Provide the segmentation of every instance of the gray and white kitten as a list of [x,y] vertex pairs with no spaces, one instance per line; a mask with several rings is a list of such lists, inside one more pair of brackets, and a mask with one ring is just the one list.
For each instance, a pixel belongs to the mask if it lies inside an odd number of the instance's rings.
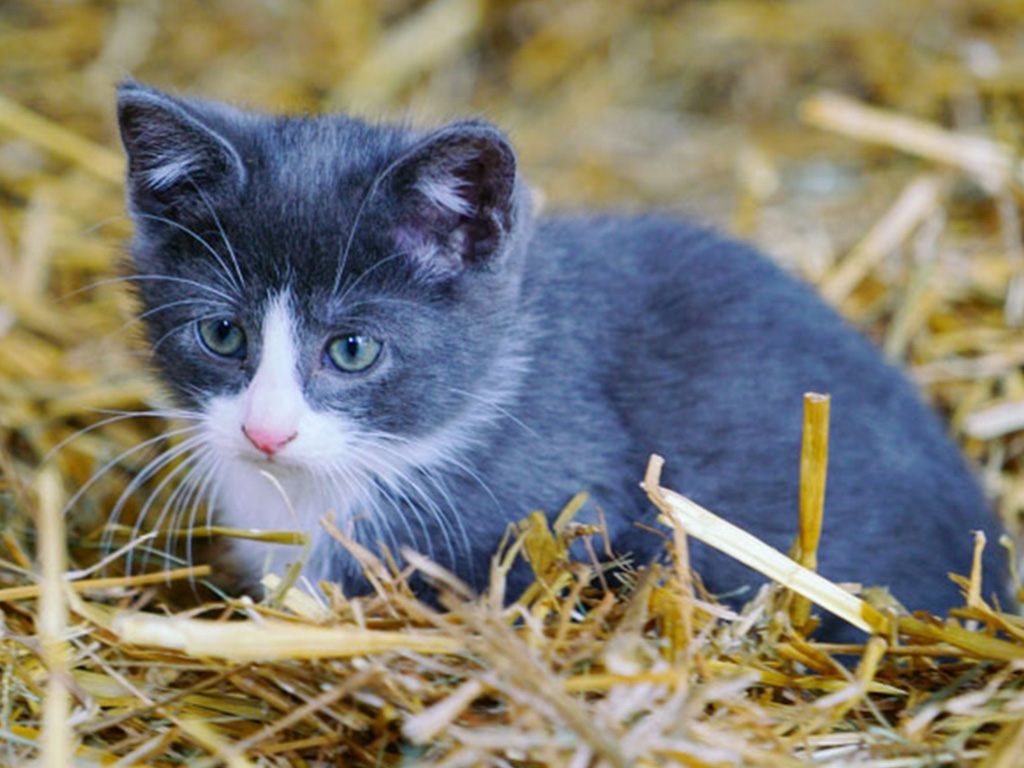
[[[637,485],[651,451],[667,456],[667,484],[782,549],[796,533],[802,393],[815,390],[833,395],[830,461],[820,568],[831,579],[886,585],[910,607],[940,612],[961,601],[946,572],[969,570],[973,528],[997,537],[997,524],[959,454],[913,388],[809,289],[748,248],[668,215],[534,217],[512,146],[499,130],[481,121],[458,122],[433,131],[366,123],[346,116],[276,117],[168,95],[129,81],[119,91],[119,123],[128,158],[128,199],[136,227],[131,251],[143,313],[159,370],[197,426],[190,480],[195,494],[208,494],[219,523],[247,528],[304,530],[314,537],[304,574],[359,590],[364,584],[350,556],[318,524],[330,510],[366,544],[423,551],[479,589],[487,583],[491,555],[510,522],[537,508],[555,510],[584,488],[604,514],[614,549],[644,563],[661,549],[661,539],[635,524],[654,522],[654,511]],[[729,593],[759,579],[744,567],[697,544],[692,563],[712,592]],[[296,548],[242,542],[233,555],[237,569],[249,580],[300,555]],[[990,547],[985,587],[1000,592],[1002,565]],[[278,479],[289,502],[262,476],[265,471]]]

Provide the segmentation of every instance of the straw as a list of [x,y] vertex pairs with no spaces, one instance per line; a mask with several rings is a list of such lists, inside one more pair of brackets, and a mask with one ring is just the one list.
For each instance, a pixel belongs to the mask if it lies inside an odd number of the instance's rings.
[[[817,553],[823,523],[828,455],[828,444],[830,396],[808,392],[804,397],[804,414],[800,469],[799,535],[794,547],[794,559],[809,571],[816,571],[818,562]],[[795,595],[790,606],[790,615],[794,626],[798,628],[807,627],[810,617],[810,601],[802,595]]]
[[[179,93],[298,114],[351,105],[372,122],[389,113],[423,128],[466,116],[492,120],[509,134],[531,196],[548,213],[563,210],[677,210],[744,238],[819,288],[857,328],[906,368],[942,415],[1014,539],[1024,531],[1022,282],[1020,138],[1024,70],[1019,65],[1020,10],[994,0],[635,4],[585,0],[490,3],[468,0],[237,4],[226,0],[132,3],[23,1],[0,21],[0,730],[0,765],[14,765],[686,766],[1016,766],[1021,746],[1019,672],[1024,660],[1024,622],[980,575],[996,544],[976,539],[973,561],[948,564],[965,601],[943,617],[896,605],[866,577],[858,598],[812,572],[820,536],[828,418],[806,404],[802,458],[783,470],[802,487],[794,560],[720,521],[648,476],[654,506],[607,490],[640,469],[620,466],[607,478],[574,461],[569,475],[502,495],[508,537],[491,557],[490,583],[473,585],[417,552],[380,550],[348,516],[325,509],[325,531],[227,529],[197,503],[197,524],[183,517],[140,536],[134,523],[175,464],[120,501],[146,463],[176,441],[157,438],[174,420],[121,416],[168,406],[120,267],[133,226],[126,215],[113,85],[126,74]],[[294,572],[265,574],[251,595],[236,592],[230,542],[237,536],[320,558],[312,533],[328,538],[352,580],[316,584]],[[663,280],[656,302],[627,318],[635,332],[682,344],[652,318],[675,311],[697,335],[705,325],[675,299],[701,271],[668,269],[685,247],[673,239],[644,262],[649,281]],[[703,584],[703,537],[760,571],[767,583],[719,601]],[[813,618],[831,609],[875,633],[862,645],[818,642]],[[460,454],[470,485],[498,457],[485,439]],[[664,397],[693,398],[702,358],[691,354]],[[585,326],[599,297],[568,283],[560,288]],[[166,550],[172,562],[141,573],[125,554]],[[244,275],[258,251],[228,227]],[[574,456],[605,455],[602,443],[571,435]],[[648,563],[622,544],[646,536],[660,556]],[[594,359],[603,359],[613,328],[592,327]],[[666,456],[681,478],[700,470],[685,456]],[[148,506],[157,513],[177,487],[174,476]],[[529,357],[550,356],[552,336],[540,334]],[[351,204],[351,186],[339,182],[332,206]],[[526,435],[545,431],[511,406]],[[709,450],[736,435],[704,434]],[[830,426],[837,435],[845,417],[837,402]],[[570,410],[582,390],[549,405]],[[461,517],[470,535],[482,508]],[[899,557],[879,540],[871,556]],[[63,519],[53,513],[82,490]]]
[[40,541],[41,579],[41,594],[38,622],[38,630],[42,657],[48,672],[43,704],[42,729],[46,736],[42,745],[41,765],[45,768],[63,768],[71,762],[74,741],[69,722],[71,703],[68,685],[70,650],[65,639],[67,632],[67,614],[62,576],[65,569],[65,540],[59,479],[53,469],[41,473],[38,481],[39,501],[38,526]]
[[651,455],[643,484],[650,500],[664,513],[666,522],[683,527],[690,536],[695,537],[765,575],[865,632],[888,632],[889,621],[885,617],[865,602],[765,544],[747,532],[731,524],[683,496],[660,486],[660,477],[664,459],[657,455]]

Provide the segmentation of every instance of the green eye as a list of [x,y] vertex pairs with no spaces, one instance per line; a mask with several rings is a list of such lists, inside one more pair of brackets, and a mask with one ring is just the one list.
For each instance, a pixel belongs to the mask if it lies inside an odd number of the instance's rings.
[[337,337],[330,342],[327,348],[327,354],[331,361],[339,370],[351,373],[363,371],[370,367],[379,357],[382,347],[382,343],[372,337],[354,334],[346,336]]
[[246,350],[246,339],[245,334],[240,325],[227,318],[214,318],[201,320],[197,324],[198,335],[204,346],[215,355],[225,357],[242,357]]

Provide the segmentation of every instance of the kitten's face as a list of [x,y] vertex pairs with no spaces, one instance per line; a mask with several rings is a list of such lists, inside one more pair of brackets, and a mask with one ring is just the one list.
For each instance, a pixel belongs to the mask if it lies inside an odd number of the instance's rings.
[[373,127],[345,118],[285,119],[255,116],[208,103],[181,101],[131,83],[121,88],[119,110],[122,134],[129,157],[129,201],[136,224],[133,254],[137,285],[156,362],[185,407],[201,415],[204,442],[226,467],[272,467],[276,472],[320,475],[344,486],[368,486],[450,458],[465,442],[506,384],[519,345],[512,332],[519,288],[517,242],[525,218],[512,150],[495,129],[478,123],[457,124],[433,133]]

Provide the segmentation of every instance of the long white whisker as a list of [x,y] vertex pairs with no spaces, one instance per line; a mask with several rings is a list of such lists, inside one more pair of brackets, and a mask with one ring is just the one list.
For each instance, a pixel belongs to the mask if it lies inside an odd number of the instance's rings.
[[521,428],[534,438],[540,439],[540,435],[503,406],[495,402],[471,392],[457,388],[448,386],[448,390],[472,400],[492,409],[504,416]]
[[[165,303],[150,309],[128,320],[118,328],[104,336],[105,341],[114,337],[136,324],[144,321],[149,317],[160,312],[169,310],[178,306],[197,305],[217,307],[221,307],[224,314],[229,314],[233,309],[228,305],[207,299],[197,298],[179,300]],[[186,323],[176,328],[185,327]],[[190,318],[189,322],[194,322]]]
[[419,310],[423,310],[423,304],[419,302],[411,300],[388,296],[382,296],[378,297],[365,297],[346,305],[346,309],[350,310],[363,306],[387,305],[406,306]]
[[169,431],[146,440],[120,453],[101,468],[98,472],[94,473],[78,491],[71,497],[62,510],[62,514],[66,514],[74,506],[84,493],[108,471],[129,456],[140,451],[157,442],[179,435],[197,431],[200,427],[196,425]]
[[206,319],[213,319],[219,317],[219,314],[208,314],[190,319],[173,327],[158,339],[152,346],[150,351],[152,355],[169,337],[187,327]]
[[397,259],[404,258],[408,256],[410,252],[406,251],[399,251],[375,263],[362,272],[346,285],[341,287],[345,289],[336,300],[338,304],[344,304],[345,300],[359,284],[364,279],[377,269]]
[[[205,507],[207,514],[207,521],[209,525],[211,515],[215,505],[214,501],[218,494],[221,486],[222,477],[221,472],[222,462],[215,453],[210,461],[209,471],[192,503],[190,519],[188,526],[186,546],[186,563],[191,566],[193,562],[193,531],[199,507]],[[189,582],[194,594],[199,599],[194,576],[190,575]]]
[[179,456],[188,452],[202,441],[202,436],[193,436],[159,454],[146,464],[121,492],[108,518],[103,536],[101,540],[103,550],[110,549],[114,528],[126,503],[133,493],[163,467],[175,460]]
[[[398,518],[408,537],[408,543],[418,550],[421,537],[427,543],[432,557],[432,543],[426,531],[421,511],[401,487],[380,474],[375,473],[367,466],[354,463],[353,470],[359,474],[369,486],[374,487],[380,496],[382,501],[389,503],[393,509],[393,514],[383,518],[390,530],[394,525],[394,517]],[[416,515],[421,536],[417,536],[415,530],[410,523],[407,512]],[[392,493],[399,495],[397,499],[392,497]]]
[[[447,514],[444,520],[438,520],[443,529],[447,520],[453,520],[459,531],[462,541],[463,549],[468,559],[471,555],[472,548],[463,518],[458,512],[458,508],[442,484],[439,468],[420,466],[418,470],[441,494],[447,506],[445,510]],[[442,459],[442,464],[454,467],[479,484],[495,505],[501,511],[501,505],[492,490],[470,466],[453,455],[449,454]],[[386,440],[382,441],[378,434],[374,434],[373,444],[375,448],[389,453],[401,462],[404,458],[401,452],[389,447]],[[407,440],[391,435],[392,441],[401,444]],[[440,518],[444,514],[435,508],[434,515]]]
[[92,290],[105,285],[127,282],[137,282],[158,281],[178,283],[209,292],[221,298],[233,306],[237,301],[231,296],[222,292],[211,286],[195,280],[168,275],[144,274],[146,275],[131,275],[107,278],[99,280],[65,294],[59,298],[57,302],[62,302],[84,292]]
[[[205,445],[186,460],[193,465],[166,501],[153,527],[157,530],[161,529],[164,520],[170,511],[170,517],[166,532],[163,550],[163,558],[166,565],[174,560],[171,552],[179,527],[178,521],[182,516],[191,499],[195,498],[199,485],[207,479],[213,471],[213,461],[207,461],[213,457],[213,449]],[[189,551],[185,558],[187,564],[192,566],[191,549],[191,532],[188,532],[187,544]],[[148,553],[142,564],[143,571],[145,571],[148,561]]]
[[83,229],[79,230],[79,234],[84,235],[91,234],[96,231],[113,223],[122,221],[126,222],[130,221],[130,217],[123,213],[118,215],[112,216],[94,223]]
[[240,293],[244,293],[245,280],[243,276],[233,248],[226,234],[219,217],[204,191],[189,176],[189,180],[199,195],[206,208],[214,220],[220,234],[222,241],[226,248],[233,264],[237,281],[236,285],[237,289]]
[[[446,506],[442,508],[450,526],[453,519],[455,528],[457,528],[462,548],[463,557],[465,562],[470,562],[472,558],[472,547],[463,518],[443,482],[439,471],[429,467],[419,470],[424,478],[434,486],[441,495]],[[457,571],[459,560],[455,559],[451,564],[452,571]]]
[[[395,514],[399,517],[409,538],[409,544],[417,551],[427,555],[432,560],[438,563],[433,538],[430,534],[427,523],[424,517],[424,512],[406,490],[400,482],[384,476],[378,476],[378,483],[383,485],[382,492],[393,505]],[[415,529],[408,519],[410,514],[415,516],[416,524]],[[423,502],[429,507],[434,506],[433,501],[426,497]],[[427,514],[432,514],[428,509]]]
[[339,264],[332,289],[332,295],[337,293],[341,277],[347,265],[348,258],[357,232],[366,208],[377,192],[384,180],[388,178],[392,172],[421,149],[421,145],[416,144],[396,158],[376,175],[361,200],[352,224],[349,233]]
[[[160,496],[164,488],[174,480],[183,471],[187,469],[186,479],[199,460],[200,452],[190,454],[179,464],[168,472],[151,492],[140,510],[133,525],[131,533],[132,538],[138,535],[146,522],[149,511]],[[154,530],[159,530],[167,510],[166,502],[157,520],[150,526]],[[130,575],[134,559],[134,552],[131,552],[126,560],[126,569]],[[149,551],[144,554],[144,567],[149,561]],[[172,492],[172,496],[179,492],[180,485]]]
[[61,441],[44,455],[40,463],[44,464],[71,442],[84,435],[113,423],[133,418],[179,418],[184,419],[193,417],[184,415],[189,412],[164,411],[110,412],[97,409],[90,409],[95,413],[113,413],[114,415],[80,429]]
[[223,260],[220,255],[212,245],[192,229],[168,218],[151,214],[135,213],[136,218],[150,219],[179,229],[202,245],[207,252],[211,255],[220,266],[224,274],[228,279],[228,287],[237,294],[242,294],[241,286],[236,284],[227,265]]
[[[342,478],[348,487],[349,492],[355,494],[358,506],[362,507],[366,514],[366,520],[372,528],[373,533],[369,542],[359,535],[357,527],[353,525],[353,535],[357,541],[361,539],[370,545],[371,550],[381,553],[380,545],[386,545],[386,537],[382,525],[384,521],[377,503],[369,483],[360,483],[358,475],[354,472],[354,467],[345,467],[336,463],[333,467],[336,473],[329,476],[341,496],[345,495],[344,490],[337,485]],[[367,491],[368,486],[371,490]]]
[[[369,507],[369,500],[354,476],[350,469],[338,464],[330,464],[331,471],[325,476],[339,498],[348,502],[349,514],[364,512],[375,526],[372,513]],[[351,533],[359,541],[359,536],[354,525]]]
[[475,481],[494,503],[497,508],[501,509],[501,504],[489,486],[469,464],[449,454],[444,460],[445,464],[457,469],[471,479]]
[[87,568],[75,571],[67,571],[63,577],[69,581],[83,579],[94,573],[104,571],[109,564],[115,561],[125,554],[130,550],[147,543],[157,536],[157,532],[154,531],[143,535],[137,538],[133,538],[121,547]]
[[[453,567],[457,564],[457,557],[446,520],[448,516],[415,479],[394,461],[389,461],[386,457],[376,453],[373,459],[383,465],[387,472],[394,474],[403,487],[411,489],[422,502],[423,508],[409,498],[409,506],[412,512],[417,515],[426,536],[426,528],[420,515],[421,511],[429,514],[437,523],[441,531],[450,560],[449,565]],[[372,447],[391,454],[400,460],[401,455],[383,445],[376,445]],[[363,467],[373,473],[373,468],[367,465],[365,458],[357,450],[355,458],[362,459]],[[394,483],[381,473],[374,474],[391,487],[395,487]],[[443,493],[447,504],[452,505],[450,497]],[[409,497],[403,491],[403,496]]]
[[[163,521],[169,510],[176,510],[178,506],[192,492],[198,472],[199,476],[207,469],[203,462],[210,454],[211,450],[207,444],[198,448],[177,467],[174,472],[170,473],[171,477],[183,468],[189,466],[187,473],[175,487],[164,503],[161,512],[151,527],[156,531],[161,531]],[[170,532],[174,530],[173,514],[171,522],[165,533],[164,564],[171,562],[170,549],[172,538]],[[143,520],[149,504],[158,494],[159,488],[151,496],[137,520]],[[151,554],[147,552],[141,566],[144,572]]]

